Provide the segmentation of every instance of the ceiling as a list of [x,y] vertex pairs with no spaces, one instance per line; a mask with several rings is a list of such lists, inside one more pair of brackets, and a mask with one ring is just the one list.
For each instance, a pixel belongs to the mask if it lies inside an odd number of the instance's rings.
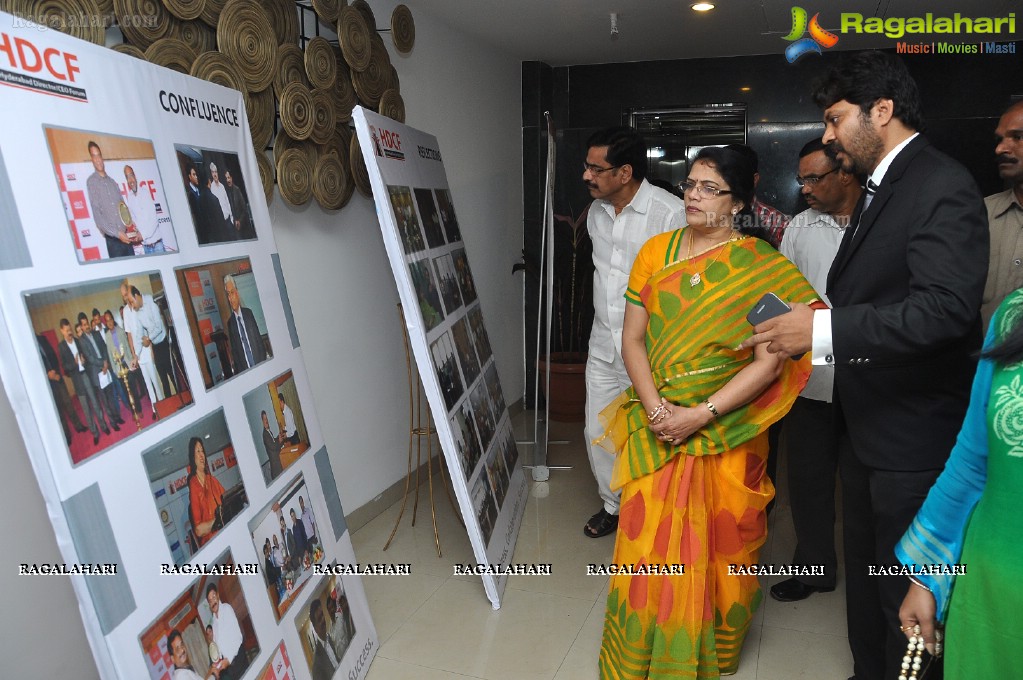
[[[555,66],[763,54],[781,54],[790,43],[782,39],[792,30],[792,4],[797,1],[811,16],[819,11],[821,26],[837,33],[843,11],[887,18],[920,16],[929,11],[936,16],[952,16],[957,10],[967,17],[1005,17],[1010,12],[1017,12],[1017,32],[1011,38],[1006,34],[990,37],[1004,41],[1023,39],[1023,17],[1018,0],[884,0],[817,0],[812,4],[806,0],[716,0],[717,8],[710,13],[696,13],[688,6],[696,0],[404,0],[414,14],[427,13],[436,19],[524,61],[540,61]],[[897,41],[883,36],[843,34],[834,49],[891,48]],[[618,37],[612,41],[610,13],[618,13]],[[961,39],[970,43],[981,40],[967,36]],[[948,36],[948,40],[959,42],[957,36]],[[914,35],[903,39],[917,41]]]

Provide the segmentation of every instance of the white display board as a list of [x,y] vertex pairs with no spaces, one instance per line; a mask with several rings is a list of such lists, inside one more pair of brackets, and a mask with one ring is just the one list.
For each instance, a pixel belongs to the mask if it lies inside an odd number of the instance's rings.
[[176,665],[189,665],[204,678],[212,663],[228,666],[234,678],[364,678],[378,645],[337,490],[293,320],[240,94],[0,13],[0,331],[0,370],[43,494],[64,563],[59,565],[23,564],[12,578],[71,578],[100,674],[105,678],[169,680]]
[[487,595],[494,608],[499,608],[526,502],[528,489],[517,449],[450,191],[437,138],[357,106],[352,115],[369,175],[386,250],[405,313],[408,333],[461,511]]

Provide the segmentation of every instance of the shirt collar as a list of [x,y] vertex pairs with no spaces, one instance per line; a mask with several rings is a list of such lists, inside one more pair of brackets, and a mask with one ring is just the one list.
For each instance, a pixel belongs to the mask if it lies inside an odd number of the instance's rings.
[[1023,210],[1023,206],[1016,198],[1013,189],[1011,188],[991,196],[986,200],[990,201],[991,213],[993,217],[999,218],[1003,216],[1014,206],[1018,209]]
[[875,169],[869,176],[870,181],[879,186],[893,161],[902,150],[914,139],[920,134],[916,132],[892,149],[881,161]]
[[[622,213],[630,209],[639,214],[644,214],[648,211],[652,195],[652,187],[646,179],[643,179],[636,193],[628,204],[622,209]],[[614,206],[611,202],[605,200],[605,209],[612,218],[615,218]]]

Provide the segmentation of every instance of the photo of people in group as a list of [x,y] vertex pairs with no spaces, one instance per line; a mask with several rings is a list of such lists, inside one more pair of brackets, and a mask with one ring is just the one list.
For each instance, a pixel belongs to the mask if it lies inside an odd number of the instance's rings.
[[[248,607],[237,574],[200,576],[179,596],[159,616],[139,637],[151,680],[218,680],[242,678],[260,650]],[[230,551],[226,551],[210,565],[233,566],[234,562]]]
[[422,316],[426,332],[430,331],[440,323],[444,317],[439,292],[429,259],[425,259],[409,263],[410,277],[416,292],[419,309]]
[[458,286],[455,269],[451,255],[447,254],[434,259],[434,263],[438,276],[441,294],[446,312],[449,316],[462,306],[461,295]]
[[313,577],[313,565],[321,563],[324,557],[320,530],[330,531],[327,527],[321,527],[312,507],[312,497],[302,475],[251,519],[248,525],[260,562],[265,588],[278,622],[292,605],[305,585]]
[[143,452],[142,457],[154,502],[170,552],[171,562],[178,565],[188,562],[249,504],[223,409],[218,409]]
[[466,481],[470,478],[476,466],[482,455],[482,450],[476,430],[475,420],[470,405],[466,399],[451,417],[452,430],[455,435],[456,443]]
[[477,355],[481,365],[485,365],[492,356],[492,351],[488,335],[484,324],[481,310],[479,306],[470,309],[466,317],[468,320],[473,342],[477,351]]
[[414,192],[420,215],[422,220],[428,246],[432,248],[444,245],[444,240],[439,213],[433,198],[433,192],[428,189],[416,188]]
[[350,646],[356,632],[354,621],[341,576],[330,576],[324,578],[308,602],[294,619],[302,644],[302,648],[313,680],[331,680]]
[[454,262],[457,279],[460,290],[463,303],[468,306],[478,298],[473,278],[464,249],[457,249],[452,255]]
[[407,186],[388,186],[389,197],[394,213],[399,236],[406,254],[413,254],[424,250],[425,244],[413,203],[411,191]]
[[24,297],[35,335],[41,361],[40,374],[47,379],[72,462],[78,464],[193,403],[174,322],[168,308],[164,283],[157,272],[80,283],[27,293]]
[[446,234],[448,243],[454,243],[462,240],[457,220],[449,191],[445,189],[440,189],[436,191],[436,199],[439,207],[441,220]]
[[152,141],[89,131],[44,127],[59,190],[69,224],[71,238],[79,262],[177,252],[178,246]]
[[430,349],[438,380],[445,402],[446,407],[448,411],[453,408],[458,399],[462,396],[464,390],[455,356],[455,348],[449,332],[445,332],[432,343]]
[[475,349],[470,339],[466,318],[463,317],[453,324],[452,329],[458,357],[467,384],[471,385],[480,374],[480,364],[476,355]]
[[472,392],[470,399],[477,429],[479,433],[483,450],[488,449],[496,431],[497,420],[491,410],[487,388],[480,382]]
[[473,506],[483,534],[485,544],[489,544],[492,533],[498,517],[497,506],[486,474],[481,472],[477,477],[473,487],[472,494]]
[[[256,235],[248,197],[250,189],[246,184],[238,154],[178,144],[175,148],[179,172],[187,198],[198,243],[202,245],[255,239]],[[262,190],[257,183],[256,188]]]
[[296,680],[296,676],[294,671],[286,648],[282,640],[274,650],[268,662],[254,678],[254,680]]
[[255,448],[264,480],[268,486],[285,470],[299,459],[302,454],[310,448],[310,442],[293,372],[287,371],[245,395],[243,399],[247,418],[255,443]]
[[176,276],[182,297],[192,340],[198,357],[204,385],[208,389],[272,357],[273,353],[267,325],[255,278],[249,258],[239,258],[177,269]]

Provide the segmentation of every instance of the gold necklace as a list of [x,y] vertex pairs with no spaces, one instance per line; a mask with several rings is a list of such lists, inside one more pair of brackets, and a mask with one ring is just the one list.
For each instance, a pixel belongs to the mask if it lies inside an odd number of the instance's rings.
[[[689,279],[690,286],[695,287],[701,283],[703,274],[715,263],[720,256],[723,249],[722,247],[711,261],[704,267],[702,271],[695,272]],[[689,241],[687,252],[687,260],[691,260],[694,238],[694,232],[690,226]],[[718,247],[730,241],[737,240],[739,237],[734,230],[730,230],[729,238],[712,247]]]

